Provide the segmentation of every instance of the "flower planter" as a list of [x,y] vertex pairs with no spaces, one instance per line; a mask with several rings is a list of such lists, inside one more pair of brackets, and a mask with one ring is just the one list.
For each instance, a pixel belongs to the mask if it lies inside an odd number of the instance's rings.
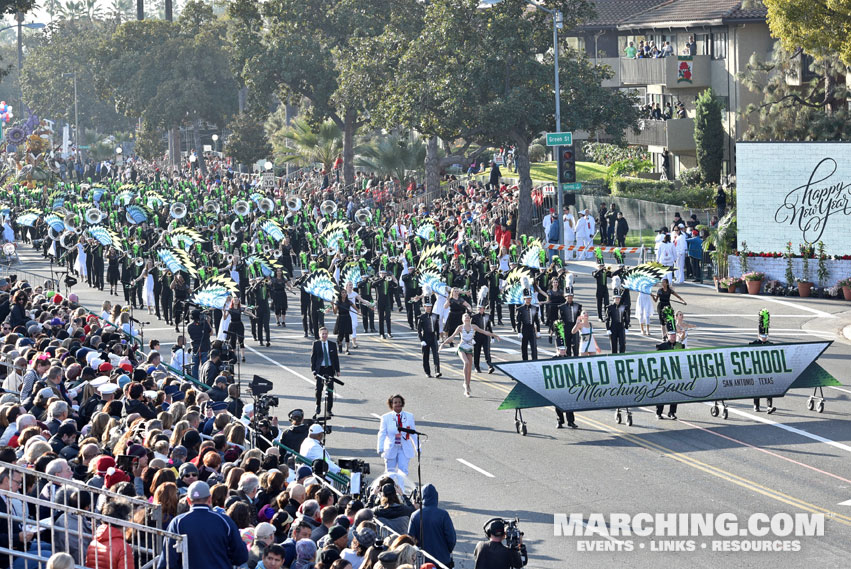
[[843,286],[842,289],[845,301],[851,301],[851,286]]
[[800,297],[805,298],[810,297],[812,289],[814,283],[810,282],[798,282],[797,286]]
[[752,280],[750,281],[746,281],[747,289],[748,294],[754,295],[758,295],[762,286],[763,280]]
[[738,285],[734,284],[732,284],[728,287],[727,292],[730,293],[736,293],[736,290]]
[[728,288],[722,285],[721,280],[716,277],[714,278],[714,282],[716,289],[716,291],[720,293],[726,293],[728,292]]

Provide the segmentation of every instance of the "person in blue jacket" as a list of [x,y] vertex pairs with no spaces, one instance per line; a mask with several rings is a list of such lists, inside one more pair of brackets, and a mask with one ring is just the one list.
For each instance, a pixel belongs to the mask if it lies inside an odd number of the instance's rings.
[[[449,514],[446,510],[438,507],[438,492],[432,484],[428,484],[423,489],[423,504],[421,509],[414,512],[410,519],[407,533],[415,539],[418,545],[437,560],[446,565],[451,566],[452,552],[456,544],[456,534],[454,526]],[[420,521],[422,517],[422,536],[420,539]]]
[[[166,531],[187,536],[187,555],[190,569],[228,569],[245,564],[248,559],[248,550],[235,523],[225,514],[212,509],[210,488],[204,481],[196,481],[189,486],[187,497],[191,507],[189,512],[177,516],[170,523]],[[166,537],[162,554],[159,559],[158,569],[173,569],[181,567],[181,554],[176,551],[174,541]]]

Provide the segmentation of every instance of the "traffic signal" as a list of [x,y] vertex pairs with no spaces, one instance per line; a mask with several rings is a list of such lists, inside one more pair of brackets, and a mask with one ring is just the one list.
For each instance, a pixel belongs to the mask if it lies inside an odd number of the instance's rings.
[[574,145],[560,147],[559,162],[559,167],[560,183],[576,183],[576,157],[574,147]]

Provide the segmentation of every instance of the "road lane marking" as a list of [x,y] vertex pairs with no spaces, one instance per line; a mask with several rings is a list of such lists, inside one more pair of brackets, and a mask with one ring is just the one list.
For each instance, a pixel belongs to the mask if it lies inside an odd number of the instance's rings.
[[838,503],[838,505],[843,506],[851,506],[851,499]]
[[[851,446],[847,445],[807,431],[757,415],[739,410],[732,407],[728,407],[729,411],[738,415],[776,427],[784,430],[834,447],[847,452],[851,452]],[[707,405],[713,405],[709,402],[703,402]]]
[[382,416],[375,413],[370,413],[370,415],[377,419],[381,420]]
[[577,417],[577,421],[605,430],[646,449],[661,452],[665,455],[679,462],[731,483],[800,509],[812,512],[825,514],[830,518],[847,526],[851,526],[851,517],[843,515],[788,495],[781,492],[764,486],[745,478],[705,463],[659,444],[627,433],[611,426],[582,415]]
[[280,368],[290,373],[303,380],[311,385],[315,385],[315,380],[308,378],[300,373],[272,359],[250,346],[246,346],[246,348],[255,354],[258,355],[267,361]]
[[494,475],[475,465],[461,458],[455,459],[462,464],[490,478],[495,478]]

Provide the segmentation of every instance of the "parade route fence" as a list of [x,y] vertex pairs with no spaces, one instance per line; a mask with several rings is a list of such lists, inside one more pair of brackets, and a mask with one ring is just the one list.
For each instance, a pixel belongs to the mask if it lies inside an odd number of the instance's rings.
[[[162,530],[162,507],[139,499],[128,497],[87,485],[77,480],[60,478],[8,463],[0,463],[2,467],[11,470],[10,475],[22,481],[21,492],[0,489],[0,495],[7,506],[5,513],[0,513],[0,521],[9,537],[7,543],[0,543],[0,556],[8,556],[10,566],[19,566],[14,561],[23,559],[27,569],[44,566],[52,553],[61,550],[72,554],[78,567],[86,565],[86,551],[102,524],[106,524],[121,531],[124,541],[132,550],[136,566],[140,569],[152,569],[157,563],[166,539],[170,539],[179,555],[179,563],[167,565],[168,569],[189,569],[187,537]],[[110,518],[98,512],[104,501],[120,500],[129,504],[133,511],[132,521]],[[89,494],[91,498],[89,505],[83,508],[68,504],[72,492]],[[16,530],[34,534],[22,550],[19,542],[15,543]],[[97,556],[89,569],[122,569],[101,564]],[[24,493],[32,485],[39,492],[35,497]]]

